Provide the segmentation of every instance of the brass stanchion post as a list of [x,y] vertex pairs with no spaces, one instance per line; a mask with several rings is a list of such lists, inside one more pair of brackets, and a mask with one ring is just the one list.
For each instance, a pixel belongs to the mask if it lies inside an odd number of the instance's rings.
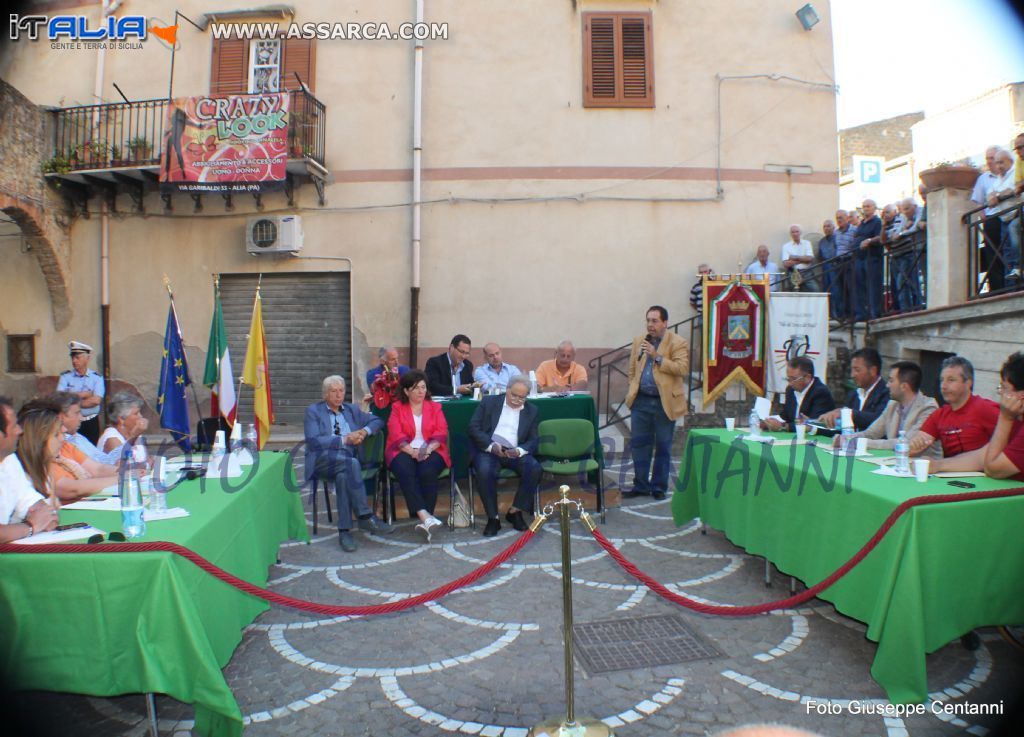
[[[573,619],[571,569],[570,505],[575,505],[582,515],[587,515],[579,502],[568,498],[569,487],[563,484],[560,488],[561,498],[556,504],[560,506],[560,519],[562,566],[563,623],[566,713],[564,718],[555,718],[549,719],[532,728],[529,733],[533,737],[613,737],[613,733],[607,725],[599,721],[587,719],[577,721],[575,715],[574,661],[573,646]],[[545,517],[550,513],[546,507],[544,511]],[[583,520],[591,525],[588,517]]]

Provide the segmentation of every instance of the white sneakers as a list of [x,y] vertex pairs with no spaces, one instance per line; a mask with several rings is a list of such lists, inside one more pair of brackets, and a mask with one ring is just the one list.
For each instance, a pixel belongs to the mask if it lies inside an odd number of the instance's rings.
[[440,520],[433,516],[428,516],[426,520],[416,525],[416,529],[424,532],[427,538],[427,542],[431,542],[432,532],[433,529],[443,524]]

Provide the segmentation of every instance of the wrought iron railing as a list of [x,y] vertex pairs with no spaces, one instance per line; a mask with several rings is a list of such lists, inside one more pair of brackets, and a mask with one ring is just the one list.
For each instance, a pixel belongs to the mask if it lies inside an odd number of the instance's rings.
[[[625,397],[628,390],[630,353],[632,342],[599,355],[589,361],[590,375],[596,377],[596,388],[594,394],[599,414],[604,418],[600,425],[600,430],[630,417],[629,409],[625,404]],[[690,349],[690,371],[683,381],[686,385],[688,401],[692,408],[693,393],[702,386],[702,343],[703,325],[702,318],[698,315],[670,325],[666,329],[688,338]]]
[[967,241],[968,299],[973,300],[1021,290],[1024,286],[1021,277],[1021,229],[1024,216],[1024,202],[1014,201],[989,216],[985,215],[986,205],[964,214],[963,221],[967,227]]
[[[80,106],[52,111],[54,118],[54,141],[51,157],[43,164],[44,172],[61,174],[73,171],[144,167],[158,164],[164,139],[168,99]],[[308,158],[325,168],[326,117],[324,104],[304,90],[290,91],[290,118],[288,136],[289,158]]]

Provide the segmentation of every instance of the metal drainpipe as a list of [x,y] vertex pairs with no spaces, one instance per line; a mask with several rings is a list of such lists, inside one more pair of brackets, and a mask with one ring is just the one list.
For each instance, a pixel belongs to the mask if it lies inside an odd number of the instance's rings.
[[[423,43],[422,39],[416,39],[414,50],[414,78],[412,154],[413,183],[412,188],[412,223],[411,246],[412,265],[409,348],[409,365],[417,366],[417,355],[419,319],[419,301],[421,281],[420,264],[421,232],[421,214],[422,122],[422,91]],[[424,0],[416,0],[416,24],[422,24],[424,20]]]
[[[102,365],[106,396],[110,396],[111,368],[110,343],[110,304],[109,281],[109,211],[105,199],[101,204],[100,276],[101,280],[101,340],[103,360]],[[98,48],[94,89],[94,105],[100,105],[103,101],[106,50]],[[115,11],[121,4],[121,0],[102,0],[102,18],[104,19]],[[93,124],[97,134],[99,122],[97,109]]]

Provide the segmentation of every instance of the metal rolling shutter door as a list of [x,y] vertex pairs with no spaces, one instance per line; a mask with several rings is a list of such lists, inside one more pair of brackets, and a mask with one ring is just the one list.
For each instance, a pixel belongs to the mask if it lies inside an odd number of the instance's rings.
[[[327,375],[340,373],[351,387],[350,276],[347,272],[264,274],[261,287],[264,327],[266,334],[276,424],[285,424],[301,429],[305,407],[321,399],[321,381]],[[243,368],[258,274],[222,274],[221,279],[222,303],[236,383]],[[244,387],[239,404],[239,417],[245,424],[253,421],[252,390]]]

